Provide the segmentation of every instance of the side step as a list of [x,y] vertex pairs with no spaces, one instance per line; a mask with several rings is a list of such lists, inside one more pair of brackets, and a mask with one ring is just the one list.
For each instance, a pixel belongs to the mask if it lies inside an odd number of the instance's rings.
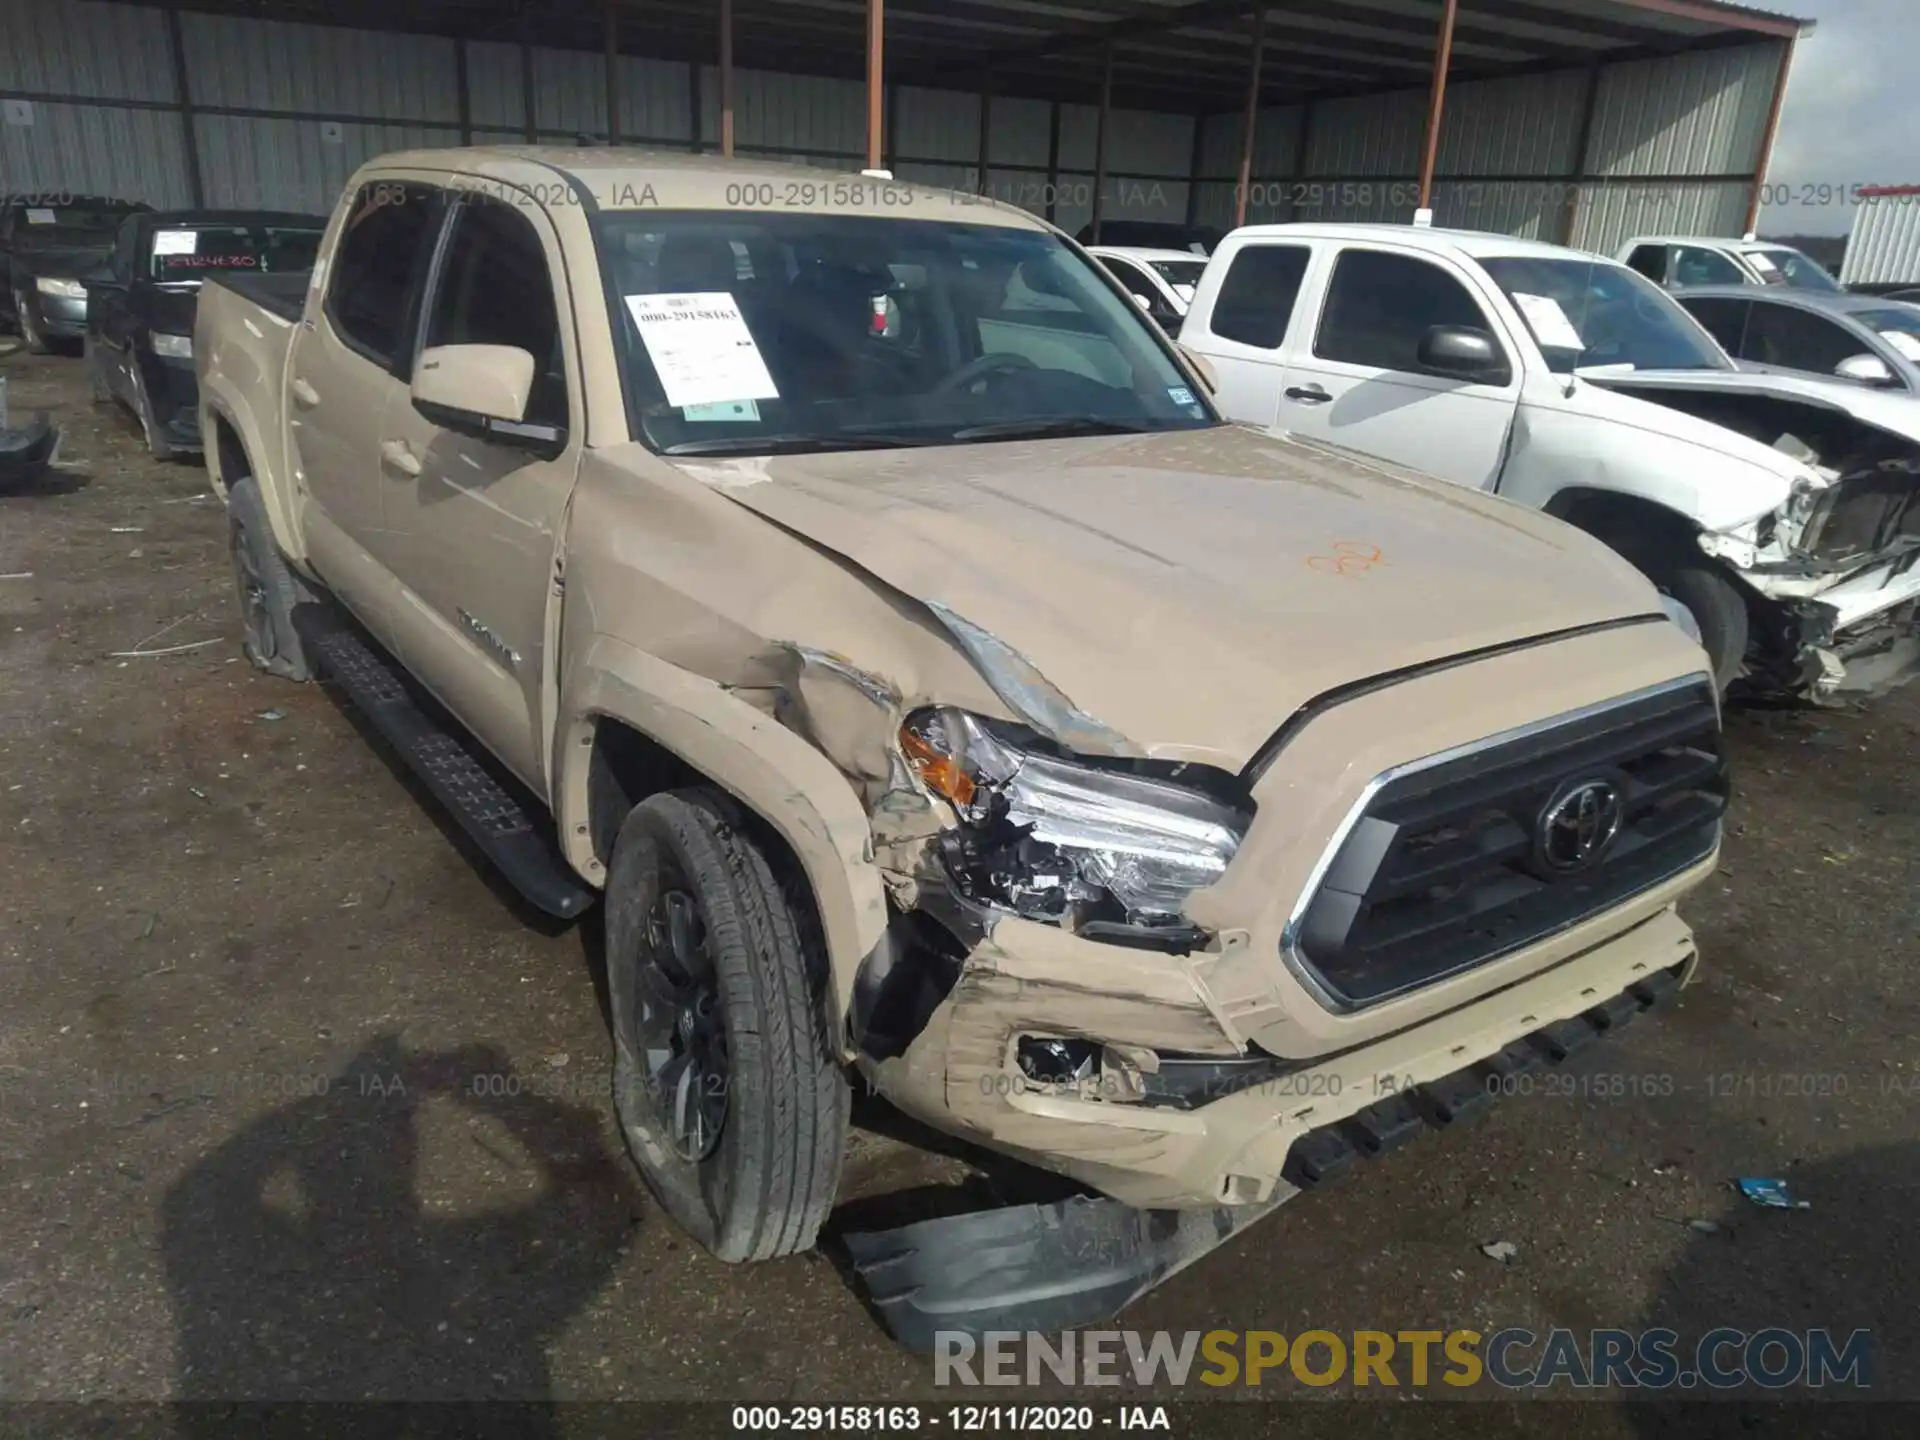
[[550,827],[531,815],[444,729],[415,702],[392,664],[323,604],[308,603],[294,607],[294,625],[320,673],[337,684],[526,901],[555,917],[573,919],[591,905],[597,894],[566,867],[549,836]]

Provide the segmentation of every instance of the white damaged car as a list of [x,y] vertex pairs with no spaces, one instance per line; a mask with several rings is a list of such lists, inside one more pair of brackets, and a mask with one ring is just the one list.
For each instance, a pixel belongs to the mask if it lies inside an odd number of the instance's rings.
[[1350,448],[1546,510],[1606,540],[1692,615],[1724,689],[1821,697],[1879,692],[1920,668],[1920,399],[1841,383],[1743,371],[1671,297],[1628,267],[1595,255],[1499,235],[1397,226],[1327,224],[1246,227],[1232,233],[1210,261],[1180,335],[1182,344],[1210,363],[1221,408],[1233,419]]

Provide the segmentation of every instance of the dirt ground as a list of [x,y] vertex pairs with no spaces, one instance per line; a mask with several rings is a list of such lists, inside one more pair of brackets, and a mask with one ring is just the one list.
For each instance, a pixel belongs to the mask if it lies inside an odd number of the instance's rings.
[[[930,1363],[893,1348],[833,1264],[818,1255],[742,1270],[706,1259],[644,1197],[608,1118],[609,1043],[593,979],[595,915],[576,928],[536,923],[472,862],[327,691],[264,679],[240,660],[221,512],[197,463],[150,462],[127,415],[88,402],[77,359],[0,359],[16,408],[50,407],[65,427],[59,468],[35,491],[0,496],[0,1390],[7,1400],[288,1397],[873,1400],[936,1396]],[[1146,1331],[1634,1327],[1874,1330],[1876,1394],[1920,1397],[1913,1298],[1920,1171],[1920,887],[1920,686],[1859,713],[1741,712],[1729,717],[1738,791],[1721,873],[1687,907],[1707,964],[1678,1007],[1634,1027],[1581,1064],[1590,1093],[1509,1098],[1477,1125],[1430,1137],[1292,1204],[1131,1308],[1124,1323]],[[863,1131],[849,1159],[849,1190],[873,1192],[928,1168],[897,1142]],[[1785,1176],[1810,1209],[1766,1212],[1731,1193],[1732,1176]],[[1597,1434],[1644,1434],[1649,1415],[1605,1400],[1555,1424]],[[1510,1264],[1481,1253],[1503,1239],[1518,1248]],[[1284,1380],[1259,1398],[1317,1394]]]

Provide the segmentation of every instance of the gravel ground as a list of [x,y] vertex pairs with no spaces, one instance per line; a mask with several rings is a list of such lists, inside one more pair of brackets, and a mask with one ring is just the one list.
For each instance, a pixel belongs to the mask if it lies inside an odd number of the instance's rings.
[[[636,1184],[608,1116],[609,1040],[595,992],[596,916],[573,928],[536,921],[469,858],[327,691],[259,677],[239,657],[221,514],[196,463],[151,463],[126,414],[89,403],[76,359],[1,359],[16,408],[50,407],[66,427],[59,469],[33,492],[0,497],[0,1393],[13,1400],[292,1397],[853,1400],[936,1398],[930,1364],[893,1349],[832,1264],[816,1255],[744,1270],[719,1266],[678,1235]],[[1707,964],[1683,1002],[1585,1058],[1583,1092],[1515,1096],[1474,1127],[1434,1136],[1286,1208],[1130,1309],[1139,1330],[1634,1327],[1875,1330],[1877,1394],[1916,1398],[1914,1205],[1920,1192],[1916,863],[1920,686],[1859,713],[1741,712],[1729,717],[1738,792],[1721,874],[1686,906]],[[953,1167],[866,1129],[849,1154],[850,1195],[952,1176]],[[1606,1401],[1558,1411],[1557,1427],[1595,1434],[1645,1434],[1670,1412]],[[1734,1175],[1786,1176],[1810,1209],[1763,1212],[1727,1188]],[[1736,1431],[1766,1418],[1730,1405],[1716,1412]],[[1283,1380],[1262,1398],[1322,1394]],[[1831,1407],[1843,1428],[1877,1406]],[[1510,1264],[1481,1253],[1503,1239],[1518,1248]]]

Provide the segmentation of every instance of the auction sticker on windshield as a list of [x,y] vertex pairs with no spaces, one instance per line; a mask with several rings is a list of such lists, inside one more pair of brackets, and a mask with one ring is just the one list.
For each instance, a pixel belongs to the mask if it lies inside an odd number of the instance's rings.
[[732,294],[726,291],[633,295],[624,297],[671,406],[682,408],[749,400],[778,399],[778,391]]
[[57,223],[57,217],[54,210],[41,208],[31,208],[26,211],[27,224],[36,225],[52,225]]
[[153,250],[156,256],[191,254],[196,253],[198,236],[195,230],[171,230],[163,229],[155,232]]
[[1557,301],[1551,297],[1516,292],[1512,297],[1535,334],[1540,344],[1545,347],[1584,350],[1586,344]]

